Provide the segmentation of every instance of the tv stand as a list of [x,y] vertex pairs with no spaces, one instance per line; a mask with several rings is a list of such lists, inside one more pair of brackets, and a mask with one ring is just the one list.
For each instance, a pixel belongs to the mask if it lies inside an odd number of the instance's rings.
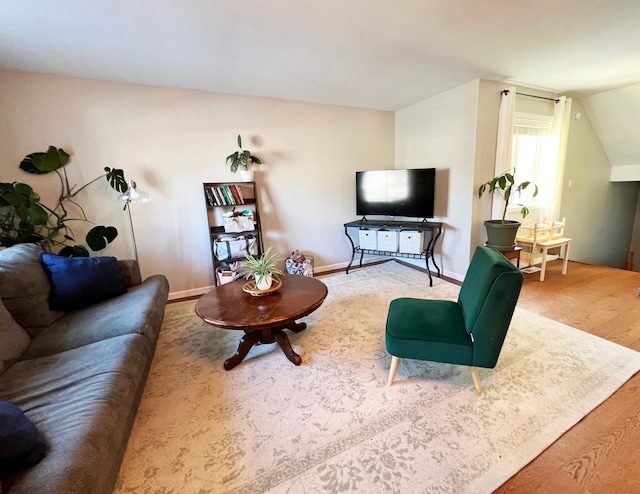
[[[364,254],[397,257],[420,259],[424,259],[427,272],[429,278],[430,286],[432,286],[432,279],[431,272],[429,268],[429,260],[430,258],[439,278],[441,275],[441,271],[435,261],[433,254],[435,245],[442,232],[442,222],[429,222],[426,218],[420,221],[371,220],[364,217],[360,220],[352,221],[344,224],[345,234],[349,241],[352,247],[352,257],[346,269],[346,274],[348,274],[354,260],[356,253],[360,254],[359,266],[362,267],[362,263]],[[420,253],[415,253],[397,252],[374,249],[361,248],[360,245],[355,243],[353,238],[349,233],[349,229],[385,230],[398,232],[403,231],[416,231],[430,233],[430,239],[425,235],[424,242]]]

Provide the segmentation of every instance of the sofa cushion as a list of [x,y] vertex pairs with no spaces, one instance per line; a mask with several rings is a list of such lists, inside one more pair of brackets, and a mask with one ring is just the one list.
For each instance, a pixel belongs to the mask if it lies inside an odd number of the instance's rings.
[[20,408],[9,402],[0,401],[0,479],[4,479],[38,463],[46,455],[46,446],[38,430]]
[[54,354],[106,339],[128,334],[142,334],[154,342],[157,340],[163,317],[169,290],[169,284],[163,275],[153,275],[145,280],[142,284],[129,289],[128,293],[79,310],[70,312],[33,338],[29,347],[20,359],[26,359]]
[[18,474],[12,481],[10,492],[21,493],[51,492],[60,493],[101,493],[112,492],[148,370],[154,346],[148,339],[140,335],[124,335],[51,356],[17,362],[8,369],[0,380],[0,400],[10,401],[20,407],[31,420],[44,438],[48,448],[46,457],[30,470]]
[[32,336],[62,316],[63,312],[49,310],[49,300],[50,286],[45,272],[40,262],[39,256],[42,251],[40,247],[34,244],[19,244],[0,251],[0,298],[17,323]]
[[50,309],[55,310],[69,311],[79,309],[123,294],[127,292],[116,258],[107,256],[99,257],[69,257],[59,256],[43,252],[40,256],[51,285],[51,291],[49,303]]
[[15,321],[0,299],[0,376],[11,363],[19,358],[27,348],[31,340],[29,336]]

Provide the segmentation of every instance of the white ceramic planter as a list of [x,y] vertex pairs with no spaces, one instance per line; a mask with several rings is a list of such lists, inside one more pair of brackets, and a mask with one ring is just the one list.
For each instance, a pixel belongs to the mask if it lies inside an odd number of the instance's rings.
[[267,290],[271,288],[272,282],[272,278],[271,274],[268,274],[264,276],[256,276],[255,280],[256,284],[256,288],[259,290]]
[[254,176],[253,170],[245,167],[239,167],[238,170],[241,181],[248,182],[254,181],[253,180],[253,174]]

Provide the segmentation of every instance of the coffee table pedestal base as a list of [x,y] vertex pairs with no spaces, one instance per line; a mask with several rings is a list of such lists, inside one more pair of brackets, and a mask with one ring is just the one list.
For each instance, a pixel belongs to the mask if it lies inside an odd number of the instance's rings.
[[298,323],[294,322],[283,326],[276,327],[257,330],[245,330],[245,334],[241,339],[237,350],[235,354],[224,362],[223,366],[225,370],[230,370],[239,364],[246,356],[252,347],[257,343],[264,344],[278,343],[282,350],[290,361],[296,365],[300,365],[302,361],[301,357],[294,351],[287,335],[283,330],[288,329],[296,333],[306,329],[306,323]]

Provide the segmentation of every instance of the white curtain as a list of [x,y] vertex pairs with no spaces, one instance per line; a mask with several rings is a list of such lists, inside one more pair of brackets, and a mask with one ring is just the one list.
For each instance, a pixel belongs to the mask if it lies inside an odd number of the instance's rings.
[[[499,113],[495,167],[494,171],[497,176],[511,169],[513,130],[515,108],[516,88],[513,86],[502,91],[502,96]],[[492,219],[502,219],[503,203],[502,198],[495,194],[493,199],[492,210]]]
[[554,191],[548,214],[548,218],[560,220],[560,209],[562,194],[568,136],[569,130],[572,99],[562,96],[554,106],[553,128],[552,133],[557,143],[557,154],[558,158],[556,172]]

